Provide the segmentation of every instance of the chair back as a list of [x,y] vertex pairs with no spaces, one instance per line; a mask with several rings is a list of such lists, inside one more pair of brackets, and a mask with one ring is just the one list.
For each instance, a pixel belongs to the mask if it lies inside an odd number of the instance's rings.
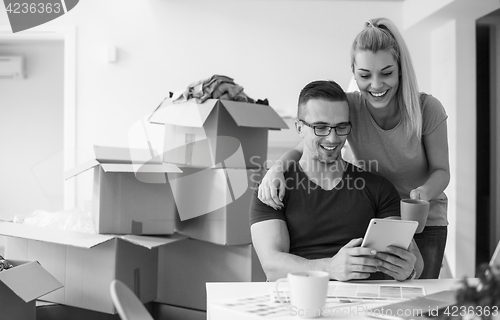
[[119,315],[122,320],[154,320],[153,318],[143,304],[134,293],[132,290],[127,287],[124,283],[116,279],[111,282],[110,287],[110,291],[113,303]]
[[489,265],[490,267],[494,267],[495,265],[498,269],[500,266],[500,240],[497,244],[496,248],[490,260]]

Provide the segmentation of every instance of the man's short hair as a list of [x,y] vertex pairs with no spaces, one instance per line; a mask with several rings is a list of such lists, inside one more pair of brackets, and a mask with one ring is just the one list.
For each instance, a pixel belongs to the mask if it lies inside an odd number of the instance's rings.
[[347,101],[346,95],[343,89],[335,82],[331,80],[317,80],[319,81],[314,81],[308,84],[301,90],[298,101],[298,110],[297,115],[298,119],[303,120],[306,114],[305,106],[309,100],[314,99],[320,99],[328,101]]

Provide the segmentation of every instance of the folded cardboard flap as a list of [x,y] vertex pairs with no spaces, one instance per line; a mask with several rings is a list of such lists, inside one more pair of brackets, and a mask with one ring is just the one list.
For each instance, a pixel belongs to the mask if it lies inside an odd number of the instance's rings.
[[149,122],[159,124],[168,124],[180,126],[195,127],[202,127],[209,116],[217,106],[225,108],[238,126],[258,128],[266,128],[276,130],[285,129],[289,128],[283,120],[270,106],[266,105],[246,103],[227,100],[209,99],[201,104],[197,104],[195,99],[191,99],[183,103],[174,103],[169,99],[165,99],[157,110],[149,117]]
[[147,173],[159,173],[182,172],[176,165],[162,162],[162,158],[161,155],[154,156],[154,152],[146,149],[139,149],[118,147],[100,146],[94,145],[95,158],[87,161],[65,172],[64,175],[65,181],[100,164],[105,172],[124,172]]
[[25,225],[7,222],[0,222],[0,235],[39,241],[84,248],[90,248],[116,238],[151,249],[162,245],[171,243],[185,238],[185,236],[176,234],[170,236],[154,237],[127,235],[120,236],[115,235],[92,234],[48,228]]
[[104,146],[94,145],[95,159],[100,163],[140,163],[161,164],[162,162],[161,157],[156,155],[153,150],[134,148],[117,147],[109,146]]
[[[238,199],[247,191],[248,185],[248,175],[247,170],[239,169],[210,169],[187,167],[183,167],[183,173],[174,175],[169,175],[169,179],[179,215],[181,221],[188,220],[220,209],[223,210],[228,205]],[[192,201],[194,197],[197,201]]]
[[77,175],[93,168],[99,164],[98,160],[93,159],[85,162],[79,165],[64,172],[64,179],[67,180]]
[[218,100],[214,99],[208,99],[202,104],[197,104],[194,98],[183,103],[174,103],[169,99],[164,101],[158,109],[150,116],[150,122],[158,124],[170,124],[179,126],[198,127],[202,127],[208,117],[215,107]]
[[176,242],[177,241],[186,239],[189,237],[179,234],[173,234],[168,236],[147,236],[127,235],[119,236],[119,238],[129,242],[133,244],[139,245],[151,249],[161,246]]
[[156,164],[144,164],[140,165],[134,164],[109,163],[108,163],[100,164],[105,172],[125,172],[148,173],[178,173],[182,172],[176,165],[168,163]]
[[10,288],[16,295],[26,302],[29,302],[62,287],[62,284],[57,280],[36,261],[29,261],[9,260],[15,267],[0,272],[0,281]]
[[232,117],[238,126],[260,128],[267,128],[273,130],[288,129],[288,125],[284,121],[269,105],[253,104],[224,100],[220,100],[221,103],[226,109]]
[[73,246],[79,247],[90,248],[98,244],[105,242],[114,238],[116,236],[110,235],[92,234],[48,228],[32,226],[7,222],[0,222],[0,233],[1,235],[27,239],[47,242]]
[[244,169],[232,169],[195,168],[182,166],[183,174],[169,175],[172,188],[177,207],[176,224],[176,231],[191,238],[215,243],[223,245],[237,245],[251,243],[248,209],[250,205],[252,195],[255,189],[255,182],[260,181],[262,176],[262,170]]

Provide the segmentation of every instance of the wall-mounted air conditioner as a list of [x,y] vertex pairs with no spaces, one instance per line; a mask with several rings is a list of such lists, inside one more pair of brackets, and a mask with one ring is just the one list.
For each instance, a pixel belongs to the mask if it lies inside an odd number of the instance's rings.
[[24,60],[22,56],[0,56],[0,79],[21,79],[26,77],[25,71]]

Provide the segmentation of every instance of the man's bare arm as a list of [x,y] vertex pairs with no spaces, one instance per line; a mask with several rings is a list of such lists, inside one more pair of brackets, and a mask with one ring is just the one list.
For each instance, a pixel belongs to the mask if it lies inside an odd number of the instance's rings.
[[378,267],[382,262],[374,257],[376,253],[372,249],[358,247],[361,243],[362,239],[353,239],[340,250],[334,257],[328,258],[310,260],[289,253],[290,243],[288,231],[286,224],[283,220],[275,219],[254,223],[251,227],[252,241],[260,261],[268,280],[273,281],[279,278],[285,277],[287,273],[308,270],[319,270],[328,272],[331,279],[343,281],[354,279],[365,279],[369,277],[370,273],[376,272]]

